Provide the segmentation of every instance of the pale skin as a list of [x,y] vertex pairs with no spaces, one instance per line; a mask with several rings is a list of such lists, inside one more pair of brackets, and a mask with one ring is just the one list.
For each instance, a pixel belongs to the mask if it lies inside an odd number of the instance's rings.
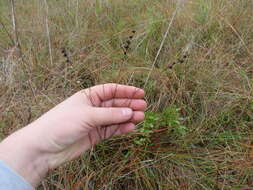
[[53,108],[32,123],[9,136],[0,143],[0,159],[22,176],[29,183],[35,187],[39,185],[48,172],[66,162],[78,157],[99,142],[104,139],[117,135],[125,134],[134,130],[136,124],[144,120],[144,111],[147,106],[146,102],[143,100],[144,96],[144,90],[135,87],[115,84],[106,84],[95,86],[78,92]]

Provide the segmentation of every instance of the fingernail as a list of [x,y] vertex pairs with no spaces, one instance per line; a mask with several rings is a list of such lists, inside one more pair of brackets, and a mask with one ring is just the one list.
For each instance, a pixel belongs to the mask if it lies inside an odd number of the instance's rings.
[[133,111],[131,110],[133,109],[125,108],[123,110],[122,108],[122,113],[125,117],[126,116],[132,115]]

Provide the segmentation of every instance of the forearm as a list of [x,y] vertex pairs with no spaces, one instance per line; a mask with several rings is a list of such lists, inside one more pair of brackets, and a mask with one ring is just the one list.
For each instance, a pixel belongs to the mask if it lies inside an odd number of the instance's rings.
[[37,133],[33,133],[32,125],[29,126],[17,131],[5,139],[0,143],[0,160],[1,160],[14,170],[20,175],[29,183],[34,187],[36,187],[46,175],[48,171],[47,156],[38,146],[38,137],[35,137]]

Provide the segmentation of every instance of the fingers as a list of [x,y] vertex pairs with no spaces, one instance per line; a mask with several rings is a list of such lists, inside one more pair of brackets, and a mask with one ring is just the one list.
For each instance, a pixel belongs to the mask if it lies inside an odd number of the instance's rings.
[[126,123],[118,125],[114,125],[106,127],[98,128],[92,130],[90,134],[90,138],[91,144],[92,146],[96,144],[97,143],[102,140],[107,139],[114,136],[121,135],[128,133],[135,130],[135,124],[134,124],[130,122]]
[[144,112],[140,111],[134,111],[133,115],[130,121],[131,122],[135,124],[137,124],[142,121],[143,121],[145,117]]
[[105,108],[95,107],[91,107],[90,110],[89,115],[86,117],[90,120],[88,122],[90,126],[100,126],[117,124],[124,123],[128,121],[132,118],[133,114],[133,110],[129,108]]
[[136,124],[142,121],[143,121],[145,116],[143,111],[133,111],[132,109],[126,108],[111,108],[113,107],[107,108],[101,108],[93,107],[87,118],[89,118],[89,122],[88,120],[89,125],[94,127],[99,126],[104,126],[108,125],[119,124],[127,122],[131,122]]
[[125,134],[135,130],[135,124],[134,124],[130,122],[126,123],[118,125],[114,125],[106,127],[105,127],[101,129],[102,135],[100,135],[100,137],[102,136],[102,139],[112,138],[111,137]]
[[132,86],[121,85],[112,83],[108,83],[110,84],[105,84],[92,87],[83,91],[88,97],[92,97],[94,99],[92,100],[95,105],[100,101],[101,102],[115,98],[122,98],[139,99],[144,98],[145,94],[143,90]]
[[102,102],[101,106],[104,107],[128,107],[132,109],[133,110],[143,111],[147,108],[147,104],[144,100],[140,99],[112,99],[110,100],[109,100]]
[[123,124],[116,126],[111,126],[107,128],[108,134],[107,132],[106,138],[109,138],[113,136],[121,135],[131,132],[135,130],[135,124],[134,124],[130,122],[128,123]]

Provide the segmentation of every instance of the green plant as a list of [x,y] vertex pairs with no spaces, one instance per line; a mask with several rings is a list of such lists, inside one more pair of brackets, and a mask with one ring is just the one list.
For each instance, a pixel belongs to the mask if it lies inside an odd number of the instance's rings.
[[138,145],[145,145],[150,142],[150,135],[155,127],[156,129],[159,124],[160,116],[159,114],[154,112],[149,111],[145,113],[145,120],[141,126],[141,128],[137,131],[141,133],[141,135],[135,138],[134,143]]
[[160,126],[164,126],[168,127],[168,135],[171,136],[178,138],[185,136],[188,130],[185,126],[181,124],[179,120],[180,116],[180,115],[179,111],[181,110],[174,105],[172,105],[168,107],[162,112],[160,113],[148,111],[145,115],[145,120],[138,131],[139,133],[140,131],[141,135],[135,138],[134,143],[138,145],[146,145],[151,142],[150,138],[152,133],[155,128],[159,128]]
[[168,126],[168,131],[169,135],[172,135],[176,137],[181,137],[185,136],[188,130],[186,127],[187,126],[181,125],[181,124],[179,120],[180,116],[180,108],[178,108],[174,105],[167,107],[163,112],[162,114],[163,124],[164,125]]

